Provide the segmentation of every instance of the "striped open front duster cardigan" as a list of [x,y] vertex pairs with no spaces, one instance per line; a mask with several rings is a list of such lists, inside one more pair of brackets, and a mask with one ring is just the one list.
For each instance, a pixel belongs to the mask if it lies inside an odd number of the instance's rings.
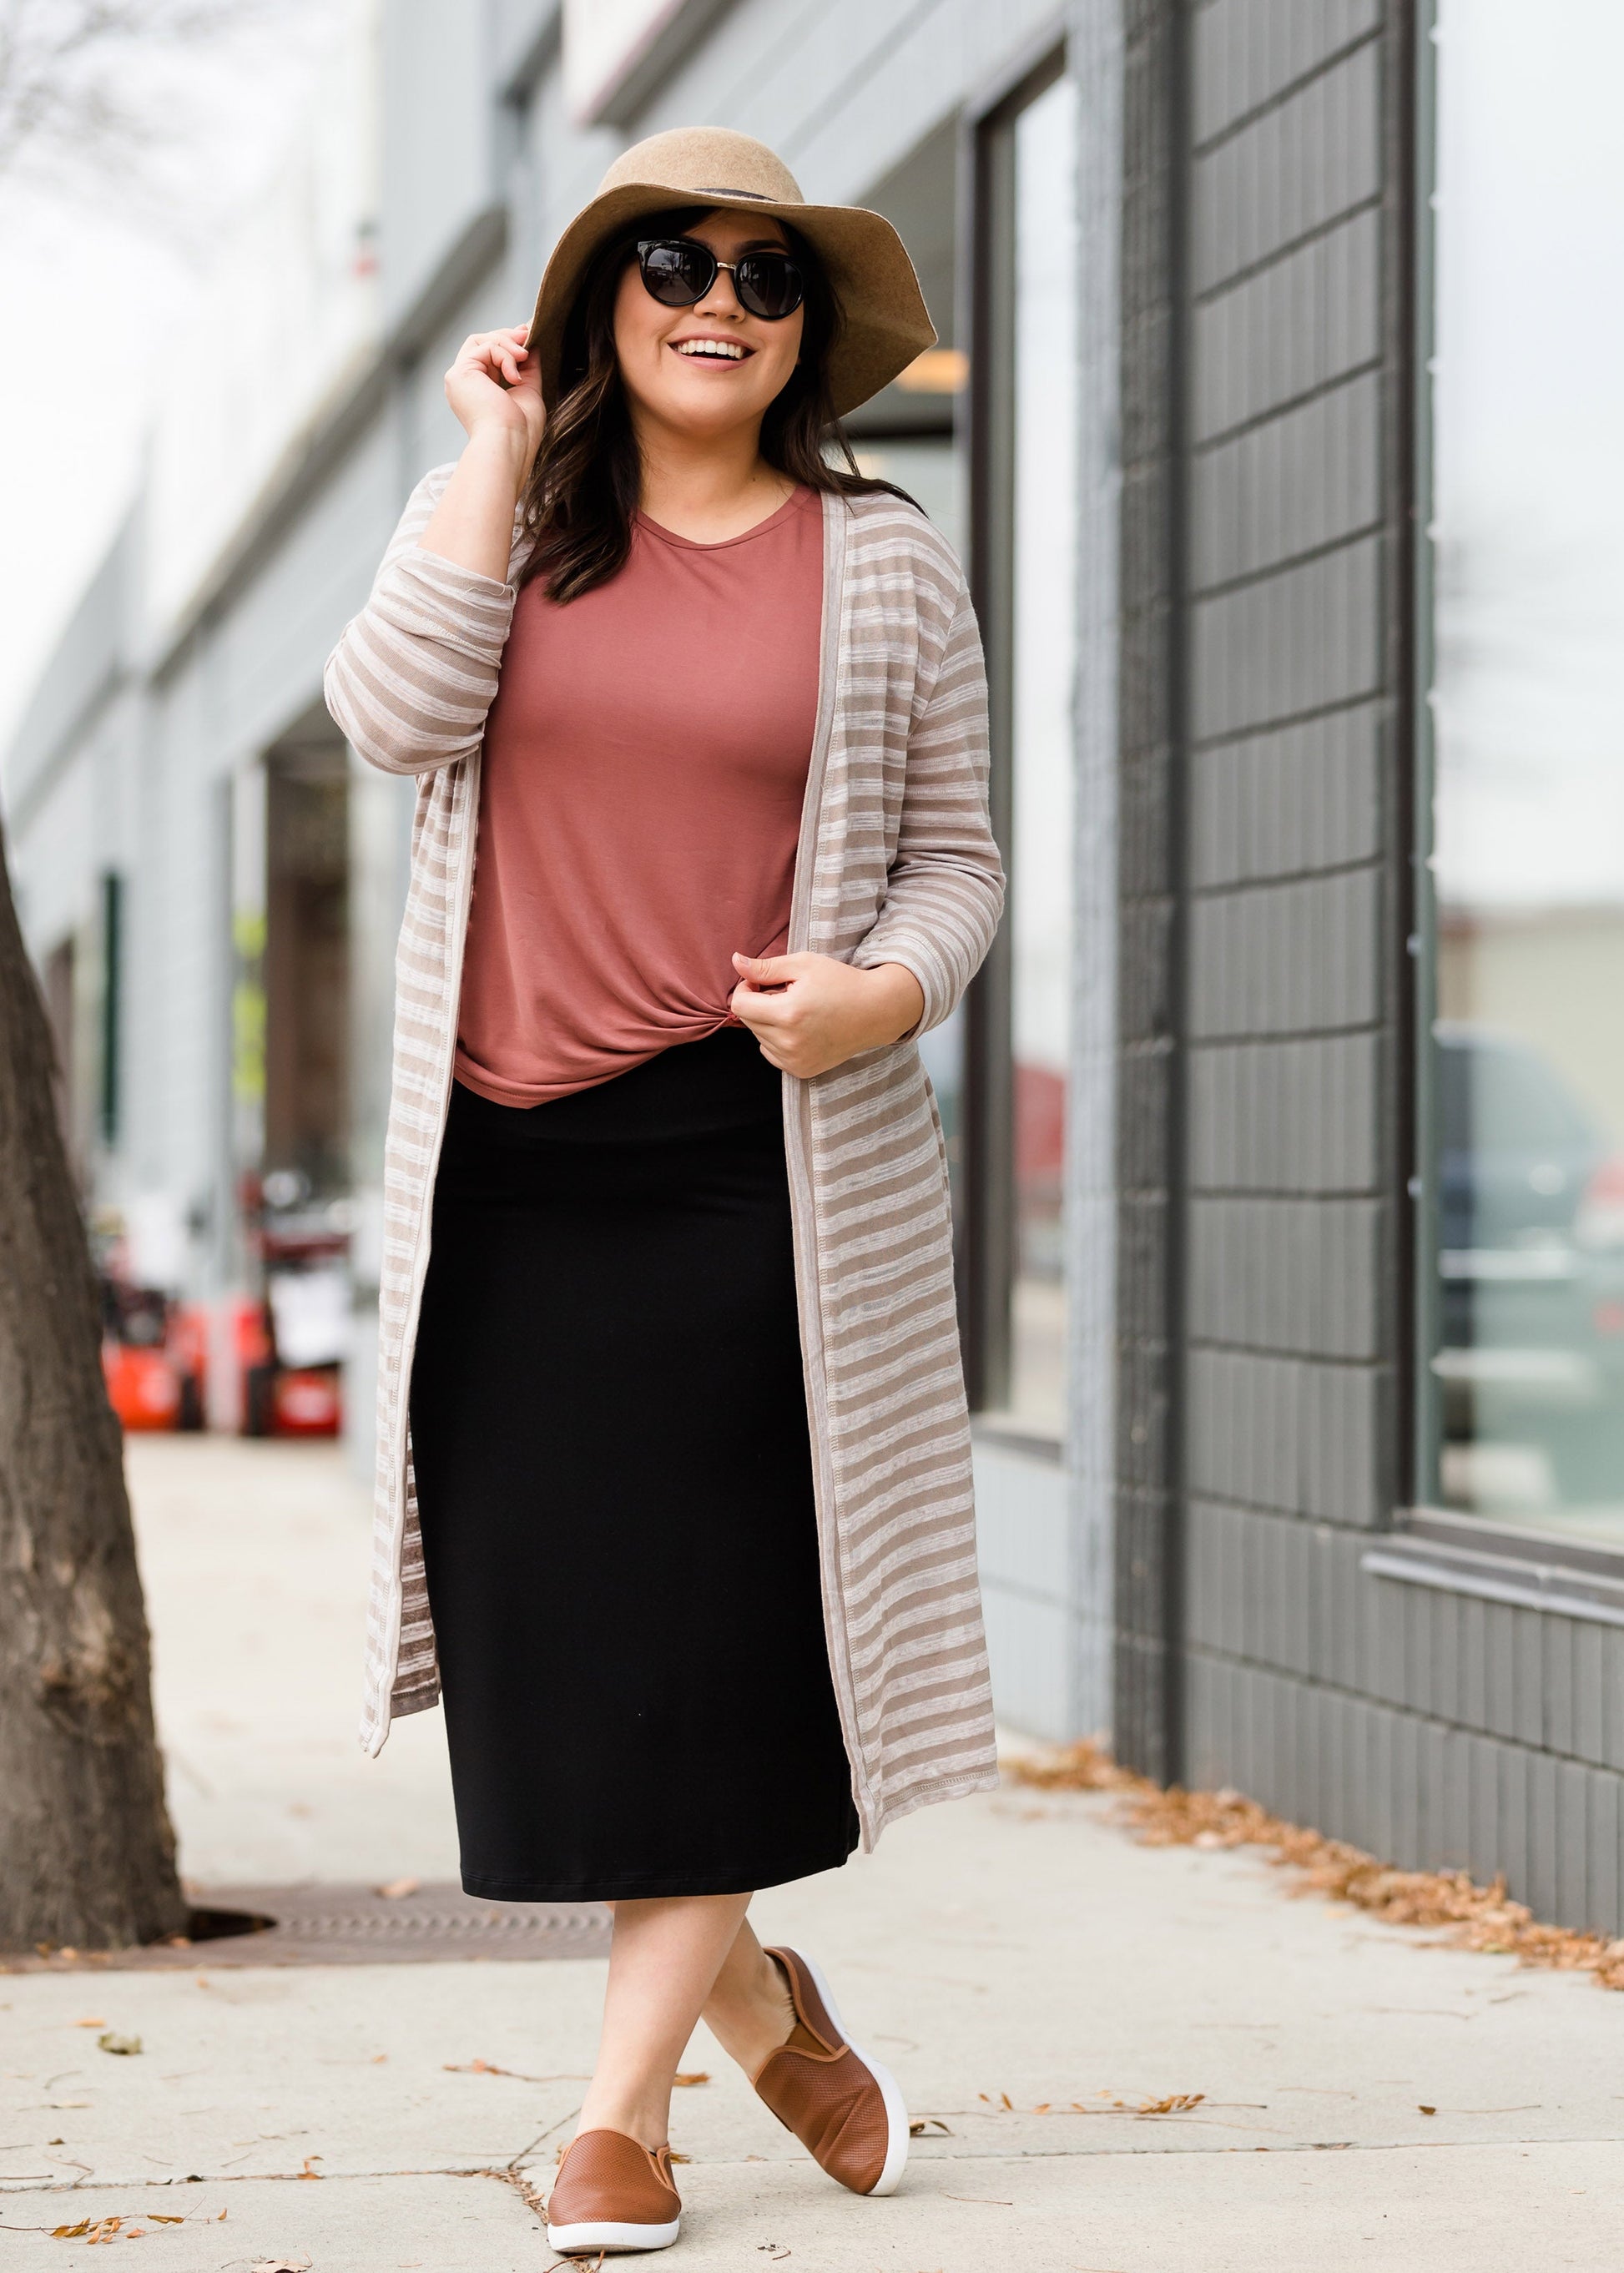
[[[975,1560],[969,1435],[957,1335],[944,1149],[934,1097],[912,1040],[865,1054],[811,1081],[784,1076],[785,1125],[829,1654],[866,1846],[891,1818],[995,1782],[990,1702]],[[393,1716],[432,1707],[440,1691],[417,1514],[407,1412],[413,1348],[427,1261],[433,1182],[449,1091],[478,815],[481,742],[516,597],[517,539],[505,584],[425,551],[417,542],[453,469],[428,474],[410,499],[368,599],[328,658],[325,685],[330,712],[361,756],[385,770],[418,776],[410,886],[397,956],[393,1091],[386,1154],[375,1542],[362,1744],[379,1752]],[[917,977],[927,1003],[921,1031],[947,1017],[988,950],[1002,909],[1003,874],[988,821],[986,689],[975,621],[953,551],[920,514],[889,496],[825,499],[823,624],[816,728],[796,861],[789,946],[870,965],[899,961]]]

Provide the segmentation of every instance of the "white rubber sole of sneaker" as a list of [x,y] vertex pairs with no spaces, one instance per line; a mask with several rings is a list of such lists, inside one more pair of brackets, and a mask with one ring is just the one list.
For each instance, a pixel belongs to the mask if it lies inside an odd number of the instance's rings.
[[898,2084],[884,2066],[851,2038],[843,2022],[828,1982],[817,1962],[802,1950],[794,1952],[811,1977],[828,2014],[841,2038],[873,2074],[882,2092],[888,2124],[888,2150],[879,2179],[869,2191],[874,2197],[889,2194],[898,2186],[906,2163],[910,2140],[909,2116]]
[[623,2254],[664,2249],[679,2239],[680,2218],[660,2225],[598,2220],[546,2226],[547,2245],[558,2254]]

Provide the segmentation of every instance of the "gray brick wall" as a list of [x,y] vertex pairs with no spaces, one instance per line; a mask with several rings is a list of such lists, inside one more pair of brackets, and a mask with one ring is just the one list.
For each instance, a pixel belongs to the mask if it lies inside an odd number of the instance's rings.
[[[1168,0],[1133,12],[1145,67],[1188,75],[1139,99],[1140,167],[1185,200],[1184,233],[1139,182],[1140,227],[1124,235],[1141,351],[1124,353],[1127,451],[1124,588],[1124,812],[1141,815],[1123,891],[1123,1396],[1118,1439],[1124,1502],[1136,1511],[1119,1566],[1118,1705],[1131,1707],[1124,1756],[1152,1766],[1157,1746],[1192,1782],[1239,1786],[1277,1811],[1411,1866],[1462,1865],[1574,1925],[1624,1927],[1624,1631],[1363,1572],[1360,1557],[1403,1499],[1409,1276],[1401,1223],[1405,1174],[1408,577],[1405,81],[1413,24],[1407,0]],[[1143,1692],[1154,1670],[1166,1676],[1169,1727]]]

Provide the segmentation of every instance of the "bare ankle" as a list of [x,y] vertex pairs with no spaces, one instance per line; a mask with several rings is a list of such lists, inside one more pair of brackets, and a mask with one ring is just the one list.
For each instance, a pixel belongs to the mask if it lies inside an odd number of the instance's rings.
[[726,2052],[753,2079],[770,2057],[786,2041],[795,2024],[795,2012],[786,1977],[778,1963],[763,1951],[760,1969],[753,1969],[748,1982],[719,1982],[703,2017]]
[[669,2142],[669,2107],[647,2097],[634,2097],[607,2090],[590,2089],[576,2124],[575,2135],[592,2130],[612,2130],[631,2138],[652,2152]]

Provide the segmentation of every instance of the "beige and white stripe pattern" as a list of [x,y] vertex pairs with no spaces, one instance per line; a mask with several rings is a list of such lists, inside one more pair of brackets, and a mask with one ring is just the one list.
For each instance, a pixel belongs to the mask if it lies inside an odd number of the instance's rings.
[[[865,1845],[894,1817],[996,1782],[990,1701],[976,1576],[969,1436],[959,1355],[944,1150],[934,1098],[912,1041],[868,1054],[808,1083],[784,1077],[786,1131],[830,1654]],[[398,954],[395,1074],[387,1146],[380,1346],[377,1523],[363,1743],[375,1753],[394,1715],[436,1702],[438,1681],[417,1529],[406,1408],[438,1152],[447,1100],[476,836],[480,744],[517,590],[425,552],[416,543],[451,469],[429,475],[410,499],[365,607],[345,631],[327,665],[328,708],[361,755],[387,770],[420,776],[410,884]],[[818,717],[796,869],[789,945],[857,962],[906,964],[925,992],[927,1028],[949,1015],[989,949],[1003,904],[1003,874],[988,821],[986,694],[978,636],[957,559],[930,523],[897,499],[826,498],[823,648]]]

